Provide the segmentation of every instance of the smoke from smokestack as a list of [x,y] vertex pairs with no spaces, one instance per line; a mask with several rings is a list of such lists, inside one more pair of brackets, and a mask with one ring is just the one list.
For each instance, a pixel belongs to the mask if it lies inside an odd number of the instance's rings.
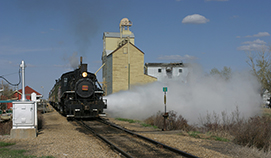
[[[104,14],[97,15],[103,8],[100,1],[96,1],[80,0],[82,1],[66,0],[64,2],[60,0],[29,0],[25,1],[18,1],[18,6],[22,13],[22,18],[30,24],[28,25],[32,25],[41,19],[52,20],[63,21],[58,19],[64,19],[65,22],[62,24],[65,28],[69,28],[67,34],[71,34],[73,37],[72,39],[78,50],[77,51],[84,56],[85,56],[89,49],[91,45],[91,41],[92,37],[97,34],[100,27],[104,18]],[[67,39],[63,39],[64,41]]]
[[262,101],[261,97],[259,93],[260,85],[255,77],[248,72],[237,72],[233,73],[231,79],[227,80],[222,79],[217,76],[206,76],[199,67],[194,67],[189,69],[190,75],[187,83],[169,80],[165,82],[157,82],[147,85],[134,87],[129,91],[124,91],[113,94],[106,97],[108,100],[108,110],[105,111],[112,117],[120,117],[138,119],[146,119],[160,110],[160,111],[164,112],[163,91],[163,87],[168,87],[167,98],[167,111],[173,110],[188,120],[188,123],[197,123],[200,116],[206,116],[207,112],[210,113],[214,112],[221,115],[221,112],[226,112],[230,114],[235,111],[237,106],[243,117],[247,118],[256,115],[261,111],[259,106]]
[[69,57],[70,66],[73,70],[74,69],[78,68],[79,62],[77,55],[79,53],[75,52],[74,52],[71,57]]

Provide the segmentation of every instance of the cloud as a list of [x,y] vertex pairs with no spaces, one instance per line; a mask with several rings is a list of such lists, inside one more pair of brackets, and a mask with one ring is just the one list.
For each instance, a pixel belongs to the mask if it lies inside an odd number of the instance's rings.
[[271,35],[267,32],[260,32],[257,34],[253,35],[253,37],[260,37],[269,36]]
[[203,24],[209,22],[210,20],[201,15],[197,14],[192,14],[194,15],[189,15],[185,17],[182,21],[182,23],[187,24]]
[[172,60],[176,61],[177,59],[177,61],[184,60],[195,60],[196,58],[196,57],[188,55],[183,56],[177,55],[162,55],[158,57],[158,60],[171,60],[172,62]]
[[262,40],[258,39],[253,41],[248,41],[241,43],[244,44],[265,44],[267,43]]
[[230,18],[233,19],[239,18],[239,16],[238,15],[234,15]]
[[266,42],[262,40],[258,39],[253,41],[248,41],[241,43],[244,45],[237,48],[238,50],[247,51],[265,51],[268,47],[267,45],[266,47]]
[[255,37],[262,37],[269,36],[271,35],[267,32],[259,32],[258,34],[250,35],[245,36],[246,38]]

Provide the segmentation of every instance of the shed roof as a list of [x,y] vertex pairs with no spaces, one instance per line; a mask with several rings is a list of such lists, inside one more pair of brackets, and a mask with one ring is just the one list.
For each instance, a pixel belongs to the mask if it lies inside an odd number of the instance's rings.
[[[30,94],[30,96],[33,92],[37,94],[38,95],[42,95],[28,86],[26,86],[25,89],[25,94]],[[22,89],[21,89],[17,91],[20,92],[18,93],[22,94]]]
[[145,66],[148,67],[184,67],[184,64],[182,63],[145,63]]

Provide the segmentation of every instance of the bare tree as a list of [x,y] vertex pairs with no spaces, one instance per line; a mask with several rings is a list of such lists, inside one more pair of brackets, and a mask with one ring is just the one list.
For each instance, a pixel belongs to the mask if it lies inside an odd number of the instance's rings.
[[[3,84],[3,81],[1,86],[0,87],[0,91],[1,89],[0,94],[0,100],[6,100],[11,98],[13,93],[13,91],[9,85],[7,84]],[[5,103],[0,103],[0,109],[5,110],[7,107],[6,108],[7,104]]]
[[253,74],[257,77],[258,81],[261,83],[262,87],[262,91],[265,90],[269,90],[267,91],[271,92],[271,59],[270,61],[271,45],[267,50],[266,47],[263,47],[261,51],[253,52],[251,52],[251,51],[247,53],[248,59],[246,62],[248,63],[248,64],[252,69]]
[[210,75],[218,75],[222,78],[226,80],[230,79],[232,74],[231,68],[229,67],[224,66],[223,70],[219,71],[217,68],[213,68],[210,72]]
[[1,92],[0,92],[3,97],[4,95],[6,99],[8,99],[12,97],[13,92],[12,87],[8,84],[2,84],[1,87]]

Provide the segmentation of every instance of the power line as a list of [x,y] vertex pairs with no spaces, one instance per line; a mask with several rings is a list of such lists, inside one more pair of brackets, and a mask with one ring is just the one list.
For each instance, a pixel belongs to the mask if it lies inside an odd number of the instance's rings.
[[[0,78],[4,79],[6,82],[12,86],[18,86],[21,82],[21,77],[20,73],[21,71],[20,68],[18,73],[19,75],[19,82],[16,84],[11,83],[4,77],[3,76],[5,75],[0,76]],[[11,75],[11,74],[7,74],[10,75]],[[15,73],[11,73],[13,74]],[[6,74],[5,76],[7,76]]]
[[2,77],[11,75],[16,74],[18,73],[16,72],[13,73],[2,75]]

